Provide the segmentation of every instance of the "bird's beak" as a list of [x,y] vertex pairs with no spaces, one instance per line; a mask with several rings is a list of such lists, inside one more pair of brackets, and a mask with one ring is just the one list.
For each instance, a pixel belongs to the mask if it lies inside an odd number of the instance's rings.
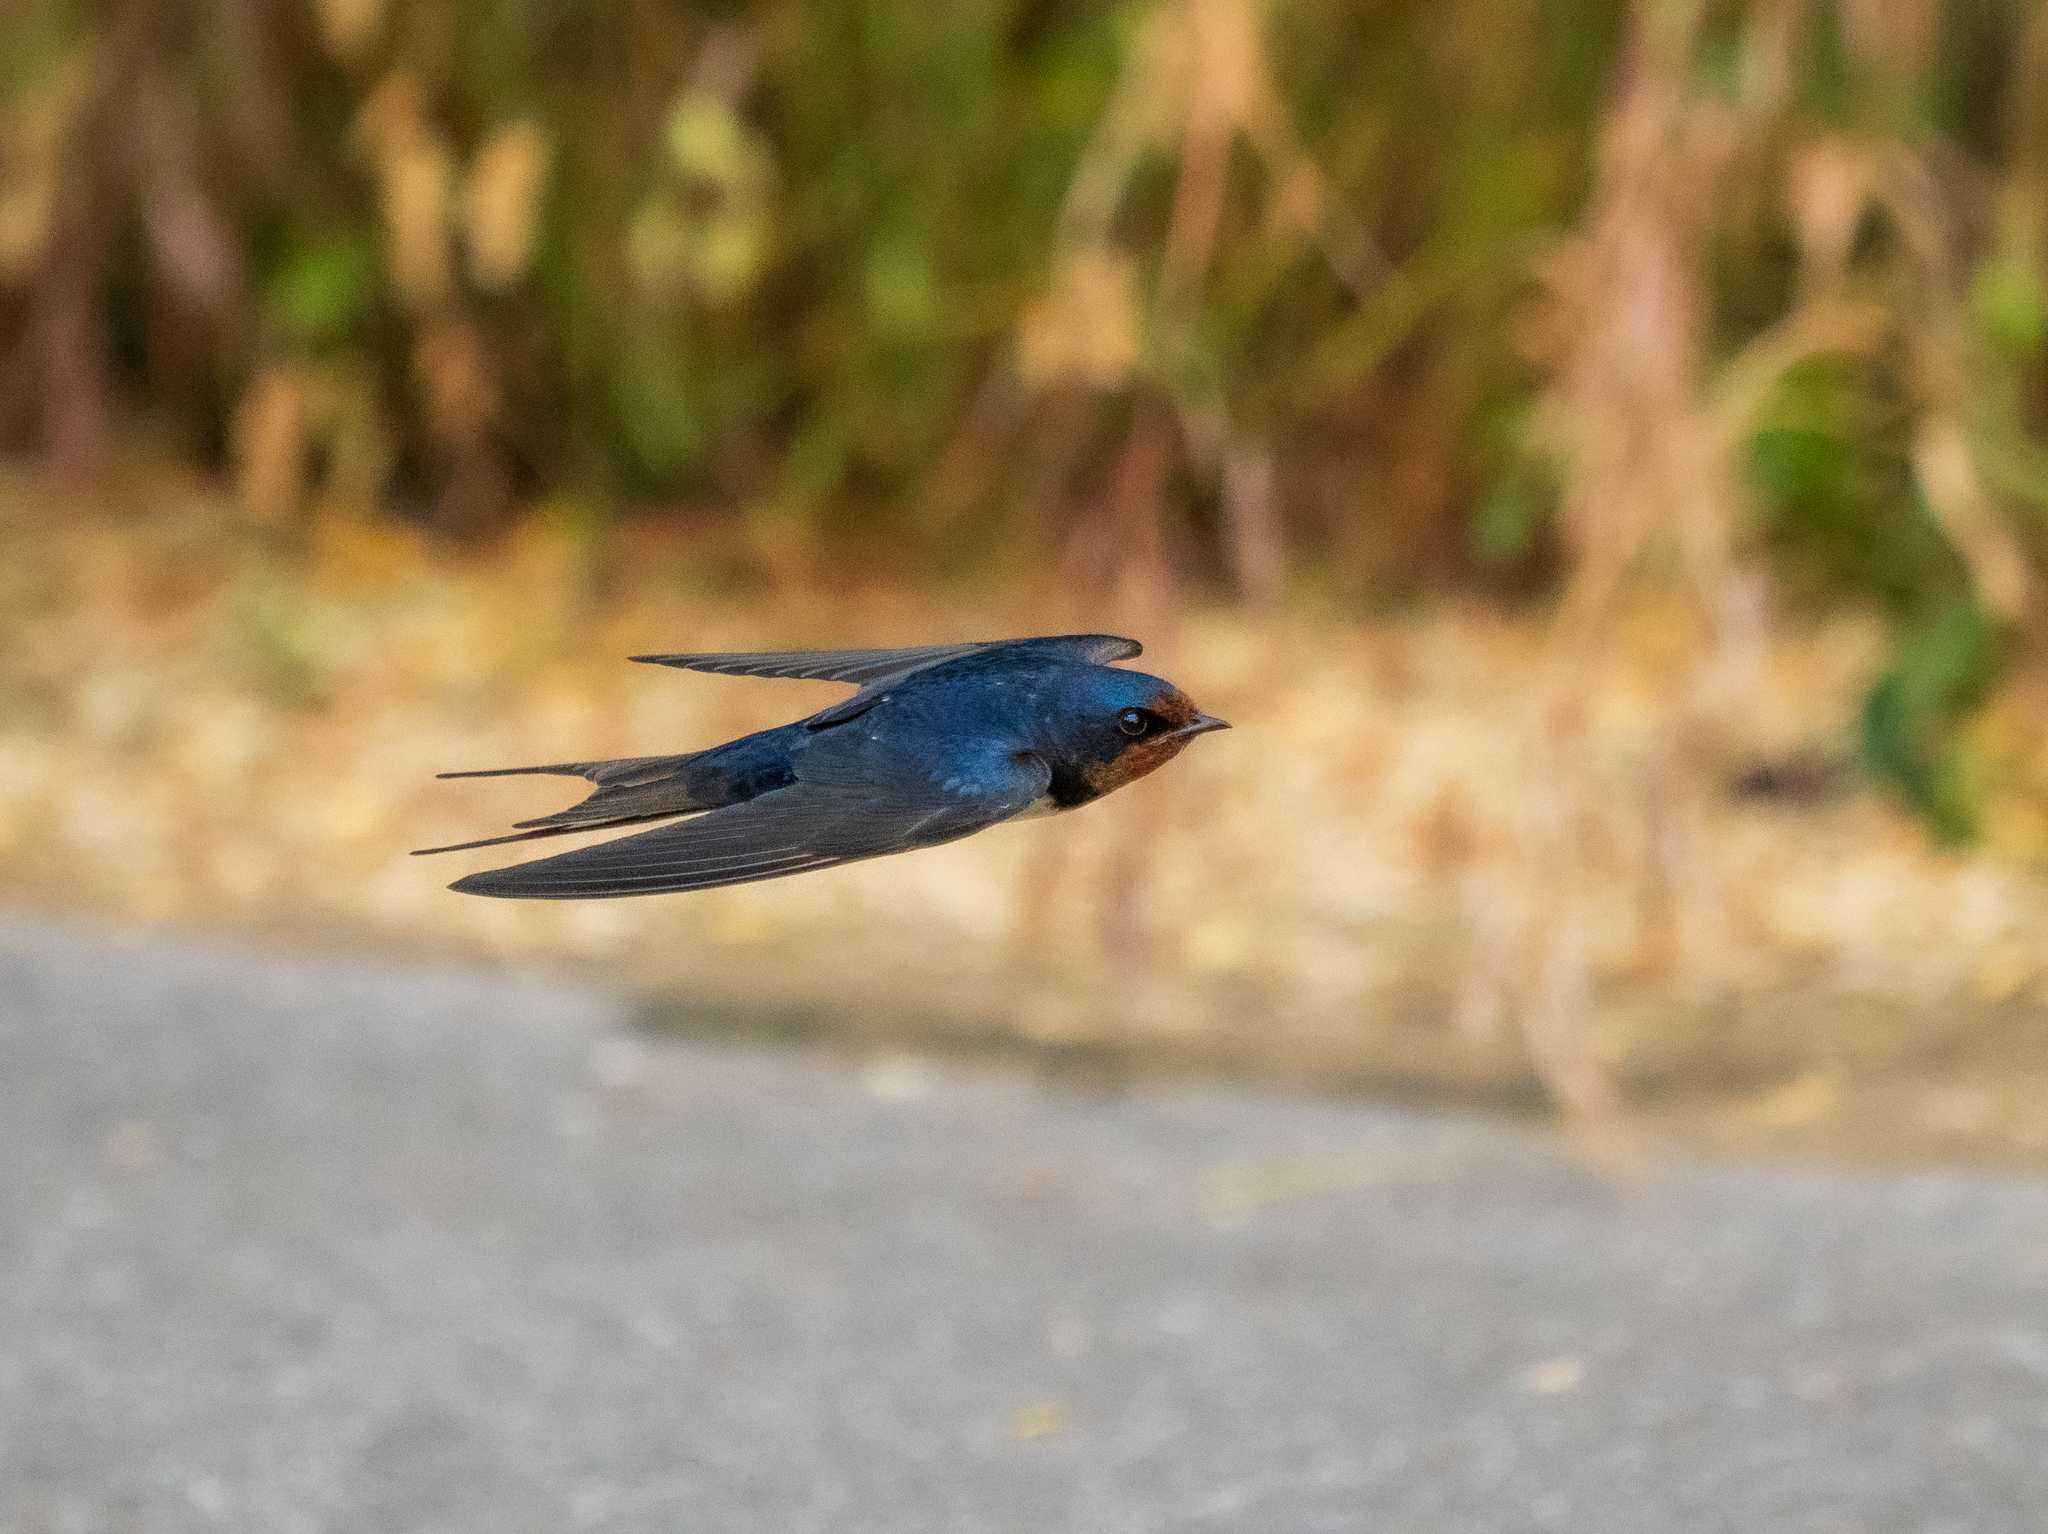
[[1203,713],[1198,715],[1191,721],[1174,732],[1179,736],[1189,737],[1213,731],[1231,729],[1230,723],[1223,719]]

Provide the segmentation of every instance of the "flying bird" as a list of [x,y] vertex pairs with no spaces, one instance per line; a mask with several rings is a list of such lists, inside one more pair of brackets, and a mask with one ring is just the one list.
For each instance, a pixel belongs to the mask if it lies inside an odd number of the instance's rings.
[[428,853],[461,851],[585,831],[667,821],[653,830],[458,879],[454,891],[505,898],[584,899],[680,892],[772,879],[953,841],[1007,820],[1070,810],[1102,797],[1173,760],[1196,735],[1229,727],[1164,679],[1108,664],[1141,654],[1139,642],[1111,635],[1066,635],[910,648],[635,656],[634,661],[728,675],[829,680],[856,685],[854,694],[810,717],[693,753],[441,774],[445,778],[546,774],[581,777],[596,786],[585,800],[561,812],[517,823],[513,834],[423,850]]

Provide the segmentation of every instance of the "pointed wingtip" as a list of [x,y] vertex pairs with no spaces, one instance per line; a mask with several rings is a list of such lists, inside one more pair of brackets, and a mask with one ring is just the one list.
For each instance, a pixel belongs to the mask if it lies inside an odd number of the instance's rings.
[[466,851],[496,845],[509,840],[524,840],[529,838],[517,835],[509,837],[495,837],[416,849],[411,850],[410,856],[429,856],[453,852]]
[[446,771],[435,774],[437,780],[473,779],[533,775],[586,776],[590,768],[607,764],[592,762],[559,762],[554,763],[505,768]]

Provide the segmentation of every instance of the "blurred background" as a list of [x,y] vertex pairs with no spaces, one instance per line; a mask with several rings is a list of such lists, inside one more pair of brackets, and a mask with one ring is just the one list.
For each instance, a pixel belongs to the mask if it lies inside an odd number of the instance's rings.
[[[1098,1068],[1222,1071],[1610,1117],[1627,1109],[1718,1140],[2048,1157],[2048,701],[2038,590],[2048,552],[2048,11],[2022,0],[1126,0],[778,0],[751,6],[624,0],[15,0],[0,23],[0,884],[13,902],[309,942],[518,955],[630,977],[682,1023],[1034,1050]],[[1088,815],[828,874],[671,900],[557,905],[462,900],[442,888],[471,862],[404,856],[558,807],[547,782],[434,783],[435,771],[687,749],[818,706],[830,689],[671,674],[622,662],[644,651],[900,643],[1078,628],[1119,631],[1236,730]]]

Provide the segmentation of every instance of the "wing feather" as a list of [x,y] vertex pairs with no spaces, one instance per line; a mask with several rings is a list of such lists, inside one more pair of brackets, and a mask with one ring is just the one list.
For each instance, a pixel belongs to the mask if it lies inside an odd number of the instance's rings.
[[1038,649],[1096,663],[1130,658],[1143,652],[1139,642],[1113,635],[1065,635],[994,641],[978,641],[920,647],[762,652],[707,652],[633,656],[633,661],[712,673],[744,676],[835,681],[864,686],[898,679],[919,670],[974,653],[1009,648]]
[[890,649],[855,649],[773,652],[695,653],[633,656],[633,661],[711,673],[755,677],[826,680],[862,685],[886,676],[903,674],[986,648],[981,642],[949,645]]
[[1050,773],[1042,762],[1030,757],[988,764],[971,793],[943,788],[926,776],[910,775],[899,785],[878,789],[871,780],[803,780],[753,799],[638,834],[507,868],[473,874],[450,885],[456,891],[504,898],[583,899],[679,892],[769,879],[955,840],[1019,813],[1046,792]]

